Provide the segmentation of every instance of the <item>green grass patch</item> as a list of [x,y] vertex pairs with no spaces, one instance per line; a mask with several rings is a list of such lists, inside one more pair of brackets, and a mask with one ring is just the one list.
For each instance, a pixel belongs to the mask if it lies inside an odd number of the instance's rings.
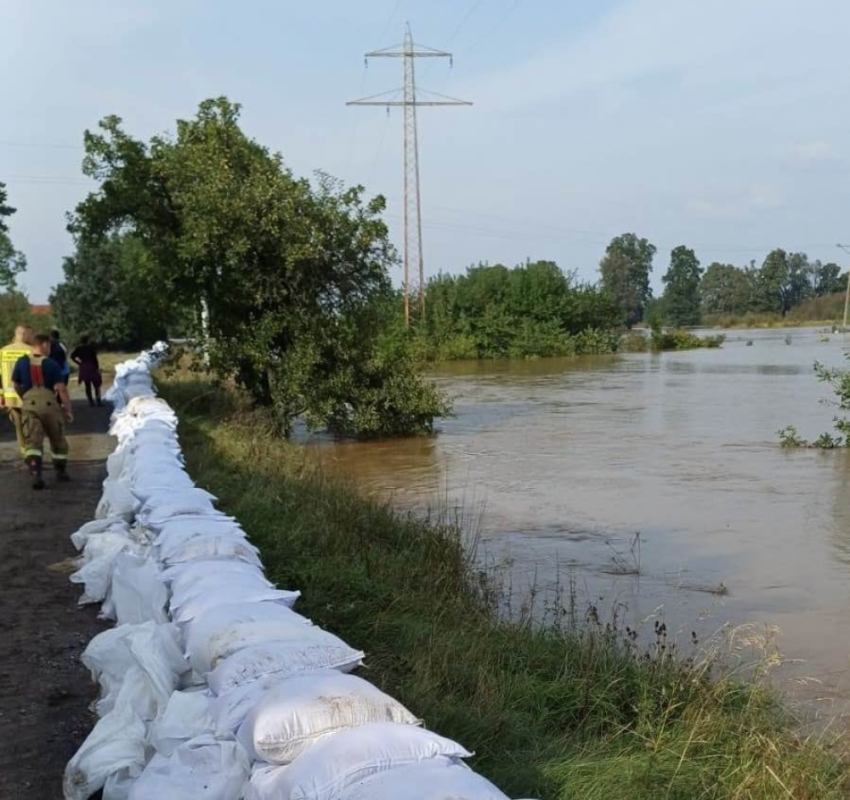
[[500,617],[498,586],[470,559],[463,532],[455,525],[401,515],[385,504],[364,498],[348,485],[326,478],[306,461],[301,447],[274,437],[271,426],[235,394],[207,383],[173,376],[160,382],[161,393],[181,414],[181,444],[196,482],[218,495],[221,507],[238,518],[260,550],[270,579],[304,593],[298,610],[369,655],[362,675],[401,700],[431,728],[477,752],[471,764],[512,797],[573,800],[788,800],[837,800],[850,794],[846,762],[821,742],[795,737],[774,699],[766,690],[725,679],[710,680],[711,664],[680,660],[661,646],[645,654],[629,639],[597,622],[540,626],[511,623]]

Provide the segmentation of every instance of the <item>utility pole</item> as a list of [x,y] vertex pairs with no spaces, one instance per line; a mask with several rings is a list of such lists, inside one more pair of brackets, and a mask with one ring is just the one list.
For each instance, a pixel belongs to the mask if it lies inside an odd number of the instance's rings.
[[[365,53],[365,58],[388,57],[403,59],[404,84],[403,88],[347,102],[347,105],[364,106],[385,106],[388,112],[391,107],[400,106],[404,109],[403,135],[404,139],[404,315],[405,327],[409,327],[410,309],[410,272],[418,266],[418,287],[420,320],[425,318],[425,286],[420,191],[420,178],[417,121],[417,108],[421,106],[468,106],[472,103],[421,89],[417,90],[414,65],[416,58],[448,58],[452,61],[452,53],[423,46],[414,42],[409,23],[406,23],[403,44]],[[400,92],[403,99],[397,99]]]
[[[846,334],[848,330],[847,328],[848,322],[848,307],[850,307],[850,269],[848,269],[848,277],[845,295],[845,300],[843,320],[842,332]],[[850,246],[841,244],[840,243],[835,246],[847,253],[850,253]]]

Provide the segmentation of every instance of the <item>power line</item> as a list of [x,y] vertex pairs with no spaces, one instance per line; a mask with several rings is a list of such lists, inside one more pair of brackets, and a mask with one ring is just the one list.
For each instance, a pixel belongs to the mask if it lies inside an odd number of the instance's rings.
[[403,45],[383,48],[366,53],[366,59],[378,57],[399,58],[403,60],[404,83],[402,101],[396,100],[398,90],[351,101],[346,105],[365,106],[404,107],[403,137],[404,141],[404,312],[405,326],[409,325],[409,293],[411,260],[418,262],[420,316],[424,317],[425,309],[424,274],[417,116],[417,108],[421,106],[447,106],[472,105],[468,102],[434,93],[426,93],[427,99],[421,100],[417,94],[414,65],[417,58],[453,58],[451,53],[415,43],[408,22],[405,29]]

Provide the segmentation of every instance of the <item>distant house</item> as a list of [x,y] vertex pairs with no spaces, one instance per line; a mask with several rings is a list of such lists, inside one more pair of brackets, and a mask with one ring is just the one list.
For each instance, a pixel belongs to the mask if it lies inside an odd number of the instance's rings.
[[36,316],[49,316],[51,312],[51,304],[31,304],[31,310],[32,314]]

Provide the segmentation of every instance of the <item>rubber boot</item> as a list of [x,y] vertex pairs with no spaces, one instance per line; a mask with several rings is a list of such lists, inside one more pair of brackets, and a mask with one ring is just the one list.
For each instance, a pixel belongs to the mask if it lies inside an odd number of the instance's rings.
[[67,472],[67,462],[64,460],[58,460],[54,462],[54,467],[57,479],[60,482],[69,482],[70,478]]
[[42,475],[42,458],[39,456],[31,456],[26,459],[26,463],[31,477],[32,477],[32,488],[35,490],[40,490],[44,489],[45,485]]

